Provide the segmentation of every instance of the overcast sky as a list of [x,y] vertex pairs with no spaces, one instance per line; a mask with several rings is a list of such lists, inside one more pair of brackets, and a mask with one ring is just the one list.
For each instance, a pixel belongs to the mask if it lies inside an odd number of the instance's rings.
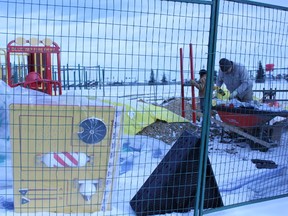
[[256,2],[260,2],[270,4],[277,5],[281,6],[288,7],[288,1],[286,0],[253,0]]
[[[0,47],[6,47],[7,43],[17,37],[23,37],[27,39],[34,37],[41,39],[50,38],[59,44],[62,50],[62,64],[94,66],[99,65],[105,67],[128,68],[139,68],[171,70],[179,70],[179,48],[184,48],[185,68],[189,67],[188,54],[188,44],[193,43],[194,63],[196,71],[206,66],[207,58],[210,15],[210,7],[206,5],[190,4],[184,4],[154,0],[120,0],[108,1],[44,0],[39,1],[31,0],[21,0],[15,1],[1,0],[0,15]],[[286,66],[287,53],[287,12],[244,5],[221,1],[218,34],[216,60],[223,56],[242,62],[250,68],[257,67],[257,63],[260,59],[264,64],[272,61],[281,67]],[[274,0],[273,4],[288,6],[287,0]],[[269,0],[259,2],[271,3]]]

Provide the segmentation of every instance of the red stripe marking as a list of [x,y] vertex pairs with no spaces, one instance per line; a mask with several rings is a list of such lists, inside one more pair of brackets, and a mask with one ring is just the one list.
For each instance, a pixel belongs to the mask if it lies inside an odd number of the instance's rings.
[[[72,157],[74,156],[72,155],[68,152],[62,152],[74,165],[78,166],[78,162],[76,158]],[[78,154],[77,152],[76,154]]]
[[65,167],[69,167],[69,165],[65,163],[65,161],[61,159],[63,158],[59,157],[60,156],[56,153],[54,153],[54,159],[63,166]]

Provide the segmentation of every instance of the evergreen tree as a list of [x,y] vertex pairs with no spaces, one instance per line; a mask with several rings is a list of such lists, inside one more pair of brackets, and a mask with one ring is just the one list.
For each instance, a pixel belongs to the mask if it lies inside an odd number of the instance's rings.
[[164,72],[161,80],[162,84],[167,84],[168,82],[165,74]]
[[258,68],[255,82],[258,83],[264,83],[265,81],[265,74],[261,61],[259,61],[259,65]]
[[148,84],[155,84],[156,82],[154,72],[152,68],[150,75],[150,81],[149,79]]

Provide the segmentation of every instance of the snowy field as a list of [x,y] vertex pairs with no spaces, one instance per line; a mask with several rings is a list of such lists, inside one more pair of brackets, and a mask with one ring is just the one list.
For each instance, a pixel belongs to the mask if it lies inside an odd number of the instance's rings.
[[[68,95],[79,96],[102,97],[108,97],[117,98],[118,101],[124,101],[127,103],[134,100],[142,99],[149,102],[157,102],[161,103],[164,99],[175,97],[181,97],[181,85],[151,85],[137,86],[133,85],[131,86],[107,86],[103,88],[94,90],[95,89],[87,90],[71,90],[67,92]],[[255,83],[254,81],[253,89],[258,91],[263,89],[268,90],[270,89],[275,90],[287,90],[288,81],[282,79],[280,80],[268,80],[264,83]],[[288,92],[279,92],[275,95],[277,99],[288,99]],[[191,88],[185,85],[184,90],[184,97],[191,97]],[[259,99],[263,97],[262,92],[255,92],[254,97]],[[287,102],[281,102],[282,107],[288,106]],[[198,94],[196,89],[196,96]]]
[[[252,151],[247,143],[231,143],[227,144],[221,143],[219,136],[209,142],[209,156],[222,198],[225,206],[275,196],[286,194],[288,193],[288,181],[287,168],[288,148],[287,144],[288,138],[286,131],[283,131],[281,141],[277,147],[269,149],[269,152]],[[94,215],[135,215],[129,204],[129,202],[171,147],[163,142],[153,138],[138,135],[132,136],[128,136],[124,134],[121,141],[123,147],[125,143],[125,150],[121,149],[120,158],[113,188],[112,203],[112,207],[111,211],[90,214]],[[79,91],[73,91],[65,92],[62,98],[76,98],[73,103],[69,99],[69,103],[83,104],[87,103],[88,98],[96,104],[95,101],[106,99],[113,100],[131,105],[137,107],[137,100],[142,99],[149,102],[160,102],[167,98],[176,97],[180,97],[180,86],[143,86],[135,88],[135,86],[124,88],[120,86],[116,86],[99,90]],[[14,212],[13,207],[13,192],[12,185],[13,181],[9,139],[9,135],[3,133],[2,129],[0,144],[0,171],[2,174],[0,180],[0,200],[2,205],[0,209],[0,215],[14,216],[25,215]],[[269,89],[286,90],[287,82],[284,80],[279,81],[277,80],[262,84],[254,84],[254,89]],[[251,161],[251,159],[259,159],[272,160],[279,166],[274,169],[257,169],[255,165]],[[8,93],[4,101],[0,101],[2,108],[12,101],[19,101],[23,96],[17,95],[11,99],[12,90],[2,88],[1,96]],[[43,212],[29,215],[85,215],[80,213],[76,214],[60,214]],[[28,97],[24,97],[32,103],[39,99],[30,92]],[[288,99],[287,92],[276,95],[278,99]],[[188,86],[185,96],[189,97],[190,90]],[[1,112],[1,118],[5,118],[5,112]],[[175,213],[169,215],[192,215]],[[284,109],[288,104],[281,103]],[[28,92],[21,90],[23,95]],[[256,97],[261,98],[260,92]],[[66,103],[62,99],[60,103]]]

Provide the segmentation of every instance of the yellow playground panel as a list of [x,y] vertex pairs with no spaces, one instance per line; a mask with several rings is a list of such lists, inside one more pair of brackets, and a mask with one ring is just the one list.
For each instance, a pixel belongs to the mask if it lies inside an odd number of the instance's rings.
[[122,120],[122,113],[117,108],[110,106],[64,106],[12,104],[10,107],[11,143],[13,151],[14,204],[16,212],[35,212],[39,211],[62,212],[66,213],[73,212],[92,212],[110,209],[110,201],[113,182],[112,181],[115,171],[115,164],[117,160],[117,152],[119,152],[121,128],[117,122]]

